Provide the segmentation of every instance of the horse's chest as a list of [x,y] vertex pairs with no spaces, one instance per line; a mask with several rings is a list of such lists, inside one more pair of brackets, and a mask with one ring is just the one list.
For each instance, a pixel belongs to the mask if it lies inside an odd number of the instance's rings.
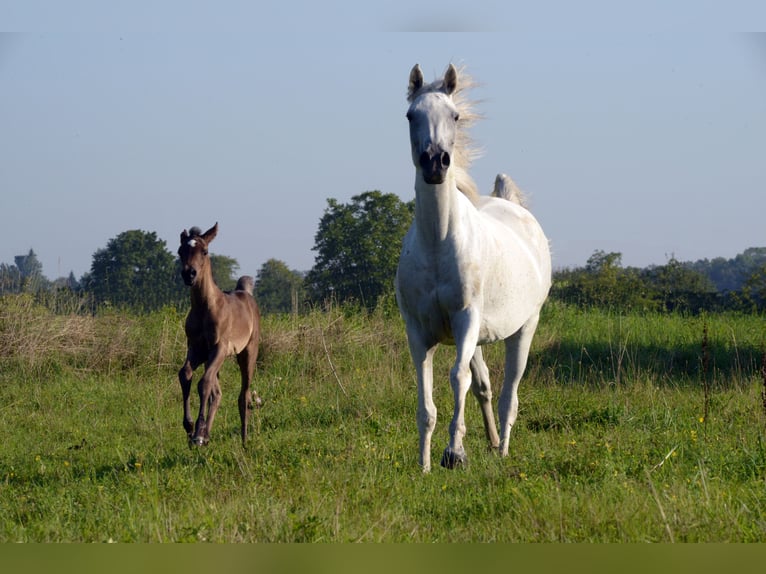
[[434,339],[445,342],[452,340],[451,318],[458,312],[470,306],[475,301],[480,289],[480,283],[459,275],[455,270],[438,269],[432,266],[425,266],[418,269],[411,269],[411,273],[400,282],[400,295],[407,314],[421,325],[421,329],[431,334]]
[[230,355],[237,354],[246,343],[238,340],[244,337],[237,337],[235,332],[226,325],[218,321],[213,320],[212,316],[206,315],[200,315],[198,316],[191,316],[187,319],[186,328],[186,332],[189,343],[196,349],[198,353],[206,355],[213,349],[223,344],[223,350],[226,355]]

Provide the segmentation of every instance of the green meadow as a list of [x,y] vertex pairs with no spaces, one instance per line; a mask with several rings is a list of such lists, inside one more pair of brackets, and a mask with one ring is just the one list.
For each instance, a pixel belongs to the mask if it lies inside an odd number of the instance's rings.
[[[248,445],[241,447],[237,407],[238,371],[232,358],[222,372],[223,401],[207,448],[189,448],[181,423],[182,409],[177,373],[184,357],[183,315],[169,309],[144,316],[109,310],[90,315],[74,309],[54,312],[24,296],[0,298],[0,542],[761,542],[766,541],[766,418],[763,317],[722,313],[698,316],[587,311],[552,302],[546,305],[519,394],[520,408],[507,459],[487,451],[479,409],[470,395],[466,414],[468,466],[450,472],[438,466],[453,409],[448,377],[454,349],[440,347],[435,364],[435,398],[439,412],[430,474],[422,475],[417,463],[416,384],[402,323],[391,301],[370,315],[341,307],[302,315],[269,315],[264,318],[261,357],[254,382],[264,406],[254,412]],[[485,349],[496,397],[502,380],[502,344]]]

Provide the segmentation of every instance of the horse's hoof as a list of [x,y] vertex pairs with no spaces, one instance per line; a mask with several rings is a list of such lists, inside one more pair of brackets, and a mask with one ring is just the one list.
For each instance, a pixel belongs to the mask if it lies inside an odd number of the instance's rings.
[[194,437],[190,438],[189,442],[190,446],[204,446],[208,444],[209,440],[201,436],[196,436],[198,437]]
[[461,449],[461,451],[455,451],[448,447],[444,451],[441,461],[441,466],[448,469],[453,469],[457,467],[464,467],[467,463],[467,457],[465,451]]

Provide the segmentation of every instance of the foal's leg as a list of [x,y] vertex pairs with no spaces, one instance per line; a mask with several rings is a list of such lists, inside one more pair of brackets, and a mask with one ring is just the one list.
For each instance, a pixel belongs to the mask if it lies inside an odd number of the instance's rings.
[[470,367],[470,362],[476,351],[478,339],[479,322],[475,313],[470,309],[455,315],[452,319],[453,336],[456,342],[456,361],[450,373],[450,382],[454,397],[454,412],[450,427],[450,441],[443,454],[441,465],[446,468],[452,468],[465,463],[467,459],[463,445],[463,440],[466,430],[464,419],[466,396],[471,384],[472,377]]
[[499,445],[499,438],[495,422],[491,400],[492,400],[492,393],[489,376],[489,372],[484,360],[481,347],[478,345],[470,363],[470,367],[472,375],[472,380],[471,389],[479,404],[482,412],[485,430],[490,449],[498,449]]
[[247,437],[247,429],[249,416],[253,406],[252,397],[250,391],[250,387],[255,368],[257,357],[257,342],[255,346],[251,344],[237,356],[241,377],[241,389],[238,401],[241,424],[241,433],[243,447]]
[[[221,391],[218,379],[218,373],[226,355],[219,346],[215,348],[205,366],[205,372],[198,384],[198,390],[200,401],[200,409],[196,424],[192,442],[198,445],[208,444],[213,421],[221,399]],[[205,415],[207,409],[207,420]]]
[[499,450],[501,456],[508,456],[509,440],[511,429],[516,420],[518,409],[518,398],[517,394],[519,382],[525,370],[531,344],[539,319],[539,312],[532,317],[515,333],[505,340],[506,353],[505,362],[505,375],[503,387],[500,395],[498,408],[500,427],[500,445]]
[[178,376],[182,391],[183,403],[183,426],[190,440],[193,432],[193,421],[191,416],[190,399],[190,394],[193,372],[200,364],[193,361],[191,352],[188,352],[186,361],[179,371]]

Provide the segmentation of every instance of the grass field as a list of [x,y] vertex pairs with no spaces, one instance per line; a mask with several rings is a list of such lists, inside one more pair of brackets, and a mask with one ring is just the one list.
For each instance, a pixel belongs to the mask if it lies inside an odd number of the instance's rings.
[[[24,297],[3,297],[0,306],[0,541],[176,542],[521,541],[635,542],[650,541],[766,541],[766,408],[764,404],[763,349],[766,335],[763,317],[730,315],[691,317],[578,310],[551,303],[546,307],[521,389],[519,419],[511,434],[511,455],[503,460],[486,451],[479,411],[472,398],[466,411],[468,467],[450,472],[437,466],[447,439],[453,401],[447,378],[453,355],[449,346],[438,351],[434,379],[439,417],[434,438],[433,473],[424,476],[417,465],[416,384],[401,321],[391,306],[368,317],[338,309],[301,316],[267,316],[256,386],[265,403],[253,416],[249,445],[243,449],[239,440],[237,364],[229,360],[222,374],[223,400],[208,447],[189,449],[181,424],[182,409],[176,373],[184,357],[183,317],[171,310],[143,317],[113,312],[92,317],[73,313],[55,315]],[[496,393],[502,377],[501,344],[485,351]]]

